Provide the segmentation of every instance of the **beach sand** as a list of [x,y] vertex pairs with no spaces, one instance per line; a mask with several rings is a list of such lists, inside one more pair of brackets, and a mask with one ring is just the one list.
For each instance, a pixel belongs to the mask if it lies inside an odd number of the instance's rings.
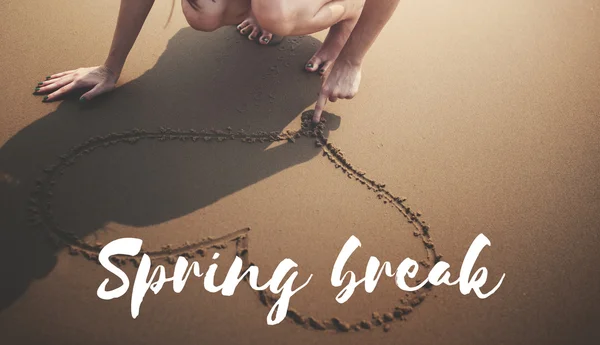
[[[294,134],[301,129],[301,114],[313,107],[320,84],[319,78],[301,70],[326,34],[288,38],[278,47],[260,47],[228,28],[205,34],[188,28],[178,6],[169,26],[165,27],[171,1],[157,2],[127,62],[117,90],[84,106],[72,98],[47,105],[30,92],[48,74],[104,62],[120,2],[50,0],[36,3],[10,0],[0,3],[0,65],[4,85],[0,105],[0,257],[1,261],[0,330],[2,344],[155,344],[178,343],[253,344],[593,344],[600,335],[600,276],[597,268],[600,222],[600,7],[596,1],[404,1],[366,58],[360,93],[354,100],[328,104],[325,129],[320,138]],[[231,298],[205,292],[200,279],[190,279],[182,293],[174,294],[169,283],[158,295],[147,294],[137,320],[130,316],[130,293],[111,302],[98,299],[96,289],[111,274],[91,260],[100,246],[120,237],[140,237],[157,262],[172,270],[170,248],[202,249],[206,256],[195,255],[204,271],[214,252],[220,252],[219,266],[227,269],[241,243],[247,241],[248,258],[268,277],[282,259],[290,258],[299,264],[299,283],[314,275],[312,282],[290,300],[295,311],[336,329],[321,331],[295,324],[291,318],[276,326],[266,326],[268,309],[248,286],[241,284]],[[339,305],[329,279],[338,252],[352,234],[363,242],[348,266],[361,275],[371,254],[396,266],[405,258],[433,261],[425,227],[455,277],[470,243],[482,232],[492,241],[476,263],[489,269],[488,289],[505,273],[502,287],[488,299],[462,295],[457,287],[433,287],[421,303],[384,278],[372,295],[359,289],[348,303]],[[373,317],[413,303],[412,312],[395,316],[385,329]],[[34,223],[40,213],[53,216],[63,233]],[[48,234],[59,234],[72,248],[50,246]],[[337,331],[365,320],[373,330]],[[122,268],[133,279],[137,268],[130,262]],[[230,234],[245,228],[242,241]],[[247,133],[258,133],[252,143],[246,142]]]

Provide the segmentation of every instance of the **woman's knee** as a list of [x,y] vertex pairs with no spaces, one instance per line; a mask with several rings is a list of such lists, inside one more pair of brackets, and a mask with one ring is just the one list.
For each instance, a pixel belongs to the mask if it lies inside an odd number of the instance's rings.
[[297,27],[299,22],[306,16],[306,1],[284,0],[252,0],[252,11],[262,28],[277,35],[286,36],[292,35]]
[[211,8],[201,7],[196,3],[204,1],[202,0],[182,0],[182,7],[183,13],[189,25],[193,28],[200,31],[209,32],[214,31],[222,26],[222,10],[220,13],[217,8]]

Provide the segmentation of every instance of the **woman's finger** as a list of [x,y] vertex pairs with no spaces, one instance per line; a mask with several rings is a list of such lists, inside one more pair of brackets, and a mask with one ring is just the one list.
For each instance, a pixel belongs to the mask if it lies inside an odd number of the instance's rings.
[[84,94],[80,97],[80,101],[84,102],[87,101],[91,100],[99,95],[109,91],[109,89],[105,86],[106,85],[102,83],[96,85],[89,91]]
[[40,88],[50,85],[67,76],[72,75],[74,74],[75,70],[71,71],[64,72],[50,76],[47,77],[47,79],[37,84],[36,89],[36,91],[38,91],[37,89]]
[[70,74],[65,74],[61,76],[54,78],[45,80],[39,83],[38,82],[38,87],[47,86],[57,82],[59,80],[65,77],[72,76],[75,74],[73,73],[68,73]]
[[51,75],[46,77],[46,81],[49,81],[55,79],[71,74],[72,74],[77,70],[71,70],[67,71]]
[[327,95],[322,92],[321,92],[315,106],[315,108],[312,121],[314,123],[319,123],[321,119],[322,113],[324,109],[327,102],[328,95]]
[[43,102],[51,102],[61,98],[63,96],[68,93],[72,91],[76,88],[76,82],[72,82],[68,84],[55,91],[48,95],[44,97]]
[[36,93],[41,94],[45,94],[50,93],[70,83],[74,80],[74,76],[72,75],[66,75],[66,76],[53,80],[55,82],[39,87],[36,88]]

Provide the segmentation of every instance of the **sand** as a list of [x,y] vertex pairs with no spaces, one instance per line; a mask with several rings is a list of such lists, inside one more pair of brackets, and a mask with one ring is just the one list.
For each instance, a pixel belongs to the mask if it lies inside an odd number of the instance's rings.
[[[110,43],[119,2],[49,0],[30,4],[11,0],[0,3],[0,60],[4,85],[0,108],[0,230],[1,258],[0,330],[5,344],[122,344],[207,343],[240,344],[370,343],[447,344],[592,344],[599,335],[595,325],[600,319],[600,280],[596,265],[600,223],[600,139],[600,7],[593,1],[439,1],[403,2],[366,59],[360,94],[353,100],[328,105],[325,125],[317,134],[305,125],[301,115],[310,110],[319,89],[320,78],[305,74],[301,69],[325,35],[287,38],[277,47],[258,47],[228,28],[209,34],[188,29],[179,11],[165,30],[170,1],[158,2],[138,40],[115,92],[83,106],[73,99],[45,105],[30,92],[47,74],[102,62]],[[288,256],[298,262],[300,279],[314,274],[313,282],[292,299],[288,320],[277,326],[267,326],[265,319],[274,298],[241,285],[232,298],[209,294],[191,281],[180,295],[166,289],[147,296],[136,321],[130,315],[129,296],[107,302],[96,297],[96,289],[109,274],[93,261],[104,244],[127,235],[144,239],[144,250],[169,268],[179,254],[209,263],[212,252],[221,252],[220,265],[227,268],[237,253],[269,273]],[[396,264],[408,256],[422,263],[425,272],[441,253],[455,274],[472,240],[483,232],[493,243],[477,261],[490,270],[490,283],[505,273],[504,285],[487,300],[462,295],[456,287],[437,287],[414,294],[401,292],[391,281],[382,281],[372,295],[358,290],[349,302],[339,306],[328,277],[340,247],[353,234],[364,244],[348,265],[361,273],[370,254]],[[137,259],[121,258],[122,269],[133,277]]]

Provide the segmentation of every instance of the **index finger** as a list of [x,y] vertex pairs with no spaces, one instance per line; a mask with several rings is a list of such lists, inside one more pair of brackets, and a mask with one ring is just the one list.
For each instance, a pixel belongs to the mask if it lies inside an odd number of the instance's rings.
[[320,93],[317,102],[316,102],[314,114],[312,119],[313,123],[319,123],[321,119],[322,113],[324,109],[327,102],[328,96],[327,96],[322,93]]

